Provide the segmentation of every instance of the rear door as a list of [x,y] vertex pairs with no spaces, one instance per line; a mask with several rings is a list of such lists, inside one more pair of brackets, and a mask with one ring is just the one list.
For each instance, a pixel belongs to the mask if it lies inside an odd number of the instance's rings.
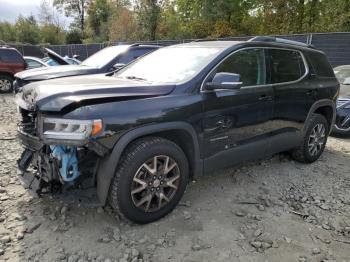
[[312,105],[317,99],[317,87],[313,84],[309,75],[309,68],[304,56],[300,51],[284,49],[270,48],[267,53],[268,55],[269,68],[268,72],[269,78],[269,82],[273,87],[275,97],[275,101],[271,124],[273,135],[271,138],[271,143],[269,149],[270,154],[290,149],[296,146],[299,142],[302,129]]
[[235,90],[220,90],[213,92],[203,92],[203,106],[204,114],[202,120],[202,134],[205,163],[205,171],[210,171],[216,168],[223,168],[240,162],[257,158],[264,157],[267,152],[267,144],[268,128],[273,108],[273,90],[271,86],[266,85],[266,72],[265,51],[261,48],[251,48],[238,51],[234,53],[222,62],[209,76],[205,82],[210,82],[215,73],[225,72],[230,73],[239,74],[243,83],[242,88]]

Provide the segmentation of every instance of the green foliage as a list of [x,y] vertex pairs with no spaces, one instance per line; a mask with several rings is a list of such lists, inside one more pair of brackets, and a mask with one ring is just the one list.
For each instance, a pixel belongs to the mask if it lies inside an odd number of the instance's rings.
[[65,32],[58,26],[51,24],[44,24],[40,29],[40,41],[41,43],[58,44],[63,44],[65,41]]
[[66,43],[69,44],[82,44],[83,42],[83,36],[80,30],[76,29],[72,29],[66,33]]
[[16,40],[16,30],[14,25],[10,23],[6,22],[0,22],[0,40],[4,41],[5,42],[15,42]]
[[16,36],[16,40],[19,42],[34,44],[38,44],[39,42],[40,35],[39,31],[39,27],[36,20],[34,16],[25,17],[21,16],[19,16],[15,24]]
[[87,23],[88,21],[88,30],[89,30],[88,34],[92,40],[96,40],[92,42],[103,42],[108,40],[108,20],[110,16],[110,6],[107,0],[97,0],[93,2],[92,2],[89,7],[87,13],[88,11]]
[[160,4],[158,0],[139,0],[135,8],[136,15],[139,28],[140,39],[143,40],[155,40],[156,38],[156,32],[160,16],[161,10]]
[[[0,40],[8,42],[44,43],[48,42],[52,44],[67,43],[82,43],[114,41],[128,41],[168,39],[216,38],[241,35],[271,35],[300,33],[350,31],[350,0],[214,0],[76,0],[53,0],[53,6],[46,0],[42,0],[40,7],[39,24],[33,16],[27,17],[19,17],[14,25],[6,22],[0,22]],[[69,31],[65,32],[54,13],[52,8],[56,8],[74,19]]]

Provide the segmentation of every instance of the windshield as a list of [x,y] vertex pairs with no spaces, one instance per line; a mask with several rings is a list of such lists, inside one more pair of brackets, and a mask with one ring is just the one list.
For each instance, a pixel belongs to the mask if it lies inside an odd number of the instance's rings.
[[142,80],[154,83],[178,83],[186,81],[190,79],[200,72],[203,68],[219,54],[222,48],[202,47],[184,47],[179,46],[177,47],[169,47],[160,49],[146,56],[123,69],[117,72],[115,76],[119,78],[135,79]]
[[114,46],[105,48],[89,57],[81,63],[81,65],[86,66],[94,67],[97,68],[101,68],[111,62],[118,55],[126,51],[129,46],[125,45],[121,45],[119,46]]

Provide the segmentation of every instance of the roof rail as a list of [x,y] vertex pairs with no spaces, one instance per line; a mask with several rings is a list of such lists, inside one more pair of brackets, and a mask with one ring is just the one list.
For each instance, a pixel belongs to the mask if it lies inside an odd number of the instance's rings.
[[249,40],[249,42],[269,42],[282,43],[292,45],[303,46],[301,47],[316,48],[312,45],[296,41],[280,38],[268,36],[258,36]]
[[134,43],[130,45],[130,47],[143,46],[160,46],[158,47],[165,46],[157,43]]

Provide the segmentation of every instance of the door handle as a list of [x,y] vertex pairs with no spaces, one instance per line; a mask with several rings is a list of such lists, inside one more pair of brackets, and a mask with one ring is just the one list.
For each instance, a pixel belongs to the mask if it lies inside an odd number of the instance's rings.
[[224,128],[224,129],[226,128],[230,128],[232,125],[232,120],[228,119],[224,119],[226,120],[221,120],[216,123],[217,127]]
[[318,94],[317,93],[317,91],[315,90],[308,90],[306,93],[306,95],[311,96]]
[[216,132],[222,130],[228,129],[233,126],[233,121],[229,119],[222,119],[218,121],[217,121],[214,126],[209,126],[205,128],[204,127],[204,132],[209,133]]
[[263,95],[259,97],[259,101],[272,101],[272,96],[264,95]]

